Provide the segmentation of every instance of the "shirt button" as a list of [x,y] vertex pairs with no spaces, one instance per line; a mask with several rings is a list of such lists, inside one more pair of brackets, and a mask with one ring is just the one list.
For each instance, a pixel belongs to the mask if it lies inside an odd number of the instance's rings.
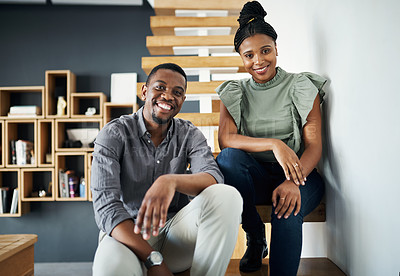
[[158,160],[155,162],[158,164],[161,162]]
[[148,143],[150,143],[150,140],[148,140]]

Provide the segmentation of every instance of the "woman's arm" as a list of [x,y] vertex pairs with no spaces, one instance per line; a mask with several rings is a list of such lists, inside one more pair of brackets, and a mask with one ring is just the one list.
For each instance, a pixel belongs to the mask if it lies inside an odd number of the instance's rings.
[[286,145],[285,143],[278,139],[266,138],[256,138],[242,135],[237,133],[238,131],[234,120],[221,100],[220,109],[220,117],[218,138],[221,149],[230,147],[240,149],[247,152],[254,152],[273,151],[275,157],[283,169],[288,180],[293,179],[294,182],[299,185],[300,183],[304,184],[304,177],[302,165],[295,152]]
[[314,101],[313,107],[308,116],[307,117],[307,122],[303,128],[303,140],[305,147],[305,149],[300,159],[303,166],[306,177],[315,168],[319,161],[321,157],[322,151],[321,126],[321,119],[320,102],[319,95],[317,95]]
[[[321,156],[322,150],[321,127],[321,121],[320,102],[319,95],[316,95],[312,109],[307,117],[307,122],[303,128],[303,141],[305,145],[305,149],[300,159],[304,169],[304,175],[308,176],[316,166]],[[295,209],[294,215],[297,215],[300,210],[301,204],[301,200],[299,188],[290,181],[286,180],[274,190],[272,198],[273,205],[276,206],[275,212],[279,218],[283,217],[288,218],[294,209]]]

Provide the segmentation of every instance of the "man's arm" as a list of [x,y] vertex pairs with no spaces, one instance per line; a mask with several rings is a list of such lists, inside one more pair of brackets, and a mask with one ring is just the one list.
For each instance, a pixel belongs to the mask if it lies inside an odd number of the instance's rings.
[[190,167],[192,174],[173,174],[163,175],[158,178],[147,192],[144,198],[136,220],[135,233],[139,234],[143,228],[143,239],[150,239],[150,232],[151,224],[153,227],[153,236],[158,235],[159,228],[164,226],[166,221],[168,208],[176,191],[189,195],[195,196],[209,186],[214,184],[223,182],[223,177],[214,159],[211,151],[204,136],[199,129],[191,125],[185,133],[186,137],[190,137],[186,140],[185,148],[187,148],[187,162],[190,163]]
[[138,235],[143,229],[143,238],[147,241],[150,237],[150,231],[152,225],[153,236],[157,236],[160,228],[164,226],[167,218],[168,209],[171,202],[176,191],[189,195],[195,196],[209,186],[216,183],[214,177],[207,173],[198,173],[194,174],[173,174],[163,175],[158,178],[157,179],[146,193],[137,216],[134,232]]
[[[135,234],[133,230],[134,230],[134,224],[132,220],[125,220],[119,224],[112,230],[111,235],[112,237],[126,246],[135,253],[135,254],[143,263],[153,250],[153,249],[148,242],[144,240],[140,234]],[[149,269],[147,274],[148,276],[155,275],[166,275],[170,276],[172,274],[164,262],[159,266],[154,266]]]

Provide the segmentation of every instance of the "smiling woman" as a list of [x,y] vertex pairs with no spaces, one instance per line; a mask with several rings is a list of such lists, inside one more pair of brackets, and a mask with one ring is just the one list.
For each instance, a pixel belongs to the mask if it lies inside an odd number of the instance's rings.
[[277,66],[277,35],[273,27],[263,19],[267,14],[257,0],[245,4],[238,19],[240,26],[236,33],[234,41],[236,51],[240,54],[246,71],[252,76],[248,79],[226,81],[216,89],[221,98],[220,115],[219,140],[221,151],[217,158],[217,162],[225,178],[226,183],[233,186],[241,193],[243,200],[242,226],[246,234],[248,247],[240,263],[240,270],[246,272],[256,271],[261,268],[262,261],[268,254],[264,225],[254,205],[269,204],[272,199],[273,209],[272,216],[271,249],[269,262],[271,275],[297,275],[302,245],[302,228],[303,218],[319,204],[324,192],[324,183],[315,168],[320,158],[322,149],[320,103],[324,94],[322,88],[326,80],[316,74],[308,73],[290,74]]

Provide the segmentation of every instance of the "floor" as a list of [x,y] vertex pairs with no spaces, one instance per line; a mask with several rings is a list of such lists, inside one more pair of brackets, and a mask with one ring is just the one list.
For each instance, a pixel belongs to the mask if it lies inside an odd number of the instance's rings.
[[[68,276],[72,275],[77,276],[91,276],[91,270],[92,262],[82,262],[80,263],[35,263],[35,276]],[[297,276],[346,276],[336,265],[326,258],[311,258],[309,259],[302,259],[300,265],[299,271]],[[226,272],[225,276],[268,276],[268,259],[264,259],[262,269],[259,271],[252,273],[239,273],[239,260],[232,260]],[[186,273],[182,275],[187,275]]]

